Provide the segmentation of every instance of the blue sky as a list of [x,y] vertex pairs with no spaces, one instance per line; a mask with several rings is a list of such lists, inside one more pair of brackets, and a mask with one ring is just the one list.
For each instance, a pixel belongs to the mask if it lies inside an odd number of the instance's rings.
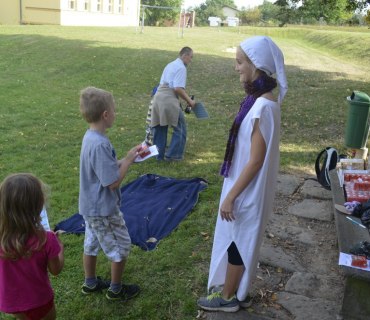
[[[234,0],[234,2],[239,9],[243,8],[241,7],[251,8],[259,5],[263,3],[263,0]],[[205,2],[205,0],[184,0],[184,7],[187,8],[191,6],[193,7],[195,6],[199,6],[200,4]]]

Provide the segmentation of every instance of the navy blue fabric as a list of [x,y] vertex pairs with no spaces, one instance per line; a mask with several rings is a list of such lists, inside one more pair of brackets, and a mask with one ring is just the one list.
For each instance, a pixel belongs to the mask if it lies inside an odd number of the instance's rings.
[[[133,244],[137,245],[144,250],[151,250],[155,249],[159,241],[171,233],[194,207],[198,200],[199,193],[207,187],[207,181],[201,178],[185,179],[177,179],[150,174],[146,174],[126,185],[121,188],[122,202],[121,208]],[[84,233],[84,222],[83,217],[77,213],[71,217],[57,224],[55,230],[61,230],[71,233]]]
[[78,234],[83,234],[85,231],[85,222],[82,216],[78,213],[77,213],[66,219],[60,222],[55,226],[54,231],[59,231],[57,230],[63,231],[67,233]]
[[170,234],[194,207],[198,200],[199,192],[203,190],[207,187],[207,182],[203,179],[199,178],[187,179],[182,180],[160,176],[153,174],[146,174],[121,188],[122,201],[121,210],[123,212],[127,227],[133,244],[137,245],[144,250],[152,250],[157,246],[158,241]]

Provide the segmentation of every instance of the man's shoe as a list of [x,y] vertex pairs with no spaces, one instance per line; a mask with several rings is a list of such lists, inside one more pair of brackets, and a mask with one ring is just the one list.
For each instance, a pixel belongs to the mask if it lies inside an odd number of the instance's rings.
[[215,292],[209,295],[210,296],[200,298],[197,303],[199,307],[205,310],[210,311],[236,312],[238,311],[240,307],[238,301],[234,295],[230,300],[227,300],[223,299],[222,294],[221,292]]
[[104,289],[106,289],[110,287],[110,281],[101,279],[102,278],[98,276],[97,279],[97,284],[96,282],[95,286],[91,287],[88,286],[84,283],[82,286],[81,292],[84,294],[90,294],[96,292],[100,292]]
[[122,285],[122,287],[120,291],[116,293],[111,290],[111,288],[109,288],[106,294],[106,298],[109,300],[118,300],[125,301],[130,299],[133,298],[138,295],[140,291],[140,287],[137,285],[132,284],[134,285]]
[[183,161],[183,158],[170,158],[165,156],[164,161],[169,162],[176,162]]
[[252,305],[253,299],[253,297],[252,297],[248,294],[246,298],[244,299],[246,300],[240,301],[239,302],[240,307],[244,308],[248,308]]

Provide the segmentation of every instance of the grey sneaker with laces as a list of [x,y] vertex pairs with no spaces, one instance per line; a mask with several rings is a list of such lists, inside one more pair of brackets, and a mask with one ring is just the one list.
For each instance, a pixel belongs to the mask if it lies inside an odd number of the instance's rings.
[[[252,305],[253,299],[253,298],[249,293],[246,298],[242,301],[239,301],[239,303],[240,307],[244,308],[248,308]],[[221,292],[222,292],[223,288],[223,285],[221,285],[212,287],[211,286],[210,293]]]
[[100,292],[104,289],[105,289],[109,288],[110,284],[110,281],[101,279],[102,278],[98,276],[97,279],[97,283],[92,287],[87,286],[85,283],[82,286],[81,292],[87,295],[96,292]]
[[236,312],[238,311],[240,307],[238,301],[235,296],[228,300],[223,299],[221,292],[215,292],[206,297],[201,297],[198,301],[197,303],[199,307],[205,310],[210,311]]
[[123,283],[121,290],[117,293],[111,290],[113,289],[109,288],[106,294],[106,298],[109,300],[116,300],[125,301],[130,299],[133,298],[138,295],[140,291],[140,287],[139,286],[134,284],[130,285],[124,285]]

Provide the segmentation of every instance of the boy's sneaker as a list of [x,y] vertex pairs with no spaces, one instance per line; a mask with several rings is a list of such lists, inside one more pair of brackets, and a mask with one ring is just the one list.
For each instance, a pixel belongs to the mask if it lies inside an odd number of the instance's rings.
[[246,300],[240,301],[239,302],[240,307],[244,308],[248,308],[252,305],[253,299],[253,297],[252,297],[248,294],[246,298],[244,299]]
[[197,303],[199,307],[205,310],[210,311],[236,312],[238,311],[240,307],[238,301],[235,296],[228,300],[223,299],[222,294],[221,292],[215,292],[209,295],[210,296],[200,298]]
[[84,283],[82,286],[81,292],[84,294],[90,294],[96,292],[100,292],[104,289],[106,289],[110,287],[110,281],[101,279],[102,278],[98,276],[97,279],[97,284],[96,282],[95,286],[91,287],[88,286]]
[[118,300],[125,301],[130,299],[133,298],[138,295],[140,291],[140,287],[137,285],[124,285],[123,283],[121,290],[117,293],[113,292],[110,287],[106,294],[106,298],[109,300]]

